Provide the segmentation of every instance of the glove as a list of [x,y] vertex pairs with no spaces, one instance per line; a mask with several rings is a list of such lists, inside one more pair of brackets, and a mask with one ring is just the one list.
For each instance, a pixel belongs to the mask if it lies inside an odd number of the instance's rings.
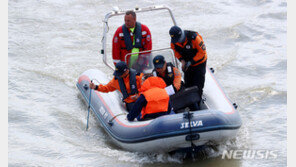
[[133,95],[131,95],[130,98],[134,100],[135,100],[140,96],[137,94]]
[[89,85],[89,86],[91,89],[95,89],[96,87],[96,85],[95,84],[91,82]]

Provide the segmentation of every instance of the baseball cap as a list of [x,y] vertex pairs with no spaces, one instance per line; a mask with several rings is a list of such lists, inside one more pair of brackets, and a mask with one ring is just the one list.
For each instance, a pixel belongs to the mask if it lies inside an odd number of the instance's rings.
[[125,62],[121,61],[117,63],[115,67],[115,71],[114,71],[113,75],[117,77],[121,76],[128,68]]
[[184,33],[180,27],[176,26],[172,26],[169,32],[169,33],[171,37],[171,43],[177,43],[180,39],[183,34]]
[[156,55],[158,56],[154,57],[153,62],[155,68],[162,68],[165,62],[165,60],[163,56],[161,55]]

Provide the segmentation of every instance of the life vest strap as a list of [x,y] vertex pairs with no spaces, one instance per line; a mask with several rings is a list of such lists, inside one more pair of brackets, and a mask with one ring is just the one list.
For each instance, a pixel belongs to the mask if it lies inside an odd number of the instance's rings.
[[130,33],[125,24],[122,27],[123,32],[123,36],[126,47],[127,50],[131,50],[135,47],[136,48],[142,48],[142,34],[141,23],[137,22],[136,23],[136,24],[134,32],[134,37],[135,43],[133,46],[133,40],[132,42]]
[[123,96],[123,101],[131,95],[137,94],[138,92],[136,81],[136,71],[132,69],[130,69],[129,76],[130,89],[131,91],[132,92],[128,93],[124,82],[123,79],[124,78],[119,78],[118,76],[117,80],[118,79],[120,89]]

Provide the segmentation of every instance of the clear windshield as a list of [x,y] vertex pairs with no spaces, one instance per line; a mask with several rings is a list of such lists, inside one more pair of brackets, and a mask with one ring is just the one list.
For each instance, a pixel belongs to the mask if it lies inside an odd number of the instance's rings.
[[141,72],[147,74],[147,73],[151,73],[154,68],[153,62],[153,58],[158,55],[161,55],[165,57],[166,62],[170,62],[176,66],[176,62],[174,57],[173,52],[171,49],[160,49],[162,50],[157,50],[147,51],[136,53],[131,53],[126,55],[126,62],[128,62],[128,66],[133,69],[134,69],[138,72]]

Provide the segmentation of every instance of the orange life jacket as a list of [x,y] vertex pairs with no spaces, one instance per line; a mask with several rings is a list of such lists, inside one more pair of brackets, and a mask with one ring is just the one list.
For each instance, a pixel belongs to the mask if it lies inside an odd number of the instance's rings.
[[147,114],[150,114],[162,112],[167,112],[169,103],[169,96],[164,88],[166,87],[166,84],[162,78],[158,77],[149,77],[143,84],[141,87],[142,94],[144,95],[147,102],[147,105],[142,109],[141,114],[141,118],[145,118],[143,117]]
[[190,61],[192,66],[196,66],[206,61],[207,60],[207,56],[206,49],[202,36],[198,33],[193,31],[184,30],[186,37],[186,39],[184,43],[181,43],[171,44],[171,47],[173,44],[174,48],[174,49],[179,55],[174,54],[179,60],[182,56],[182,60],[183,59],[187,62],[189,62]]

